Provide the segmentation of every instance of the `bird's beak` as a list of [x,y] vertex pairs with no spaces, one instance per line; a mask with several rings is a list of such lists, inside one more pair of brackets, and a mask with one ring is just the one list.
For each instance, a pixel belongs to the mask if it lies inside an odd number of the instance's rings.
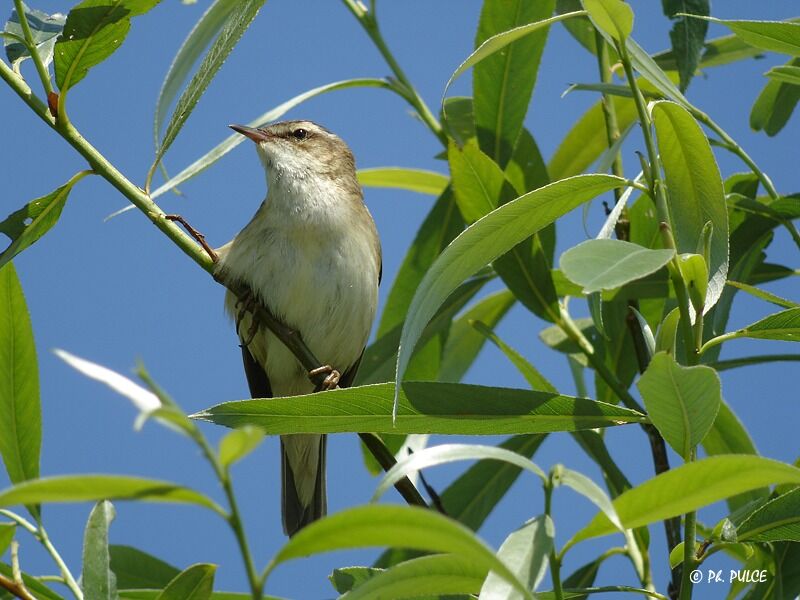
[[266,132],[256,128],[253,128],[242,125],[232,124],[228,126],[235,131],[243,135],[257,143],[263,142],[269,139],[272,135]]

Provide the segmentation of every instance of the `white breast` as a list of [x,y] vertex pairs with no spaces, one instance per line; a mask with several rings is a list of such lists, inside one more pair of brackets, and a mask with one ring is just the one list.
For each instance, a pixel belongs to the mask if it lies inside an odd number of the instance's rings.
[[[280,320],[298,331],[316,357],[343,373],[358,360],[369,336],[377,305],[379,262],[377,235],[372,219],[362,202],[341,202],[341,194],[333,182],[324,179],[314,183],[304,180],[301,185],[272,186],[268,198],[245,229],[220,251],[220,267],[228,276],[246,283]],[[314,390],[304,369],[289,351],[269,331],[260,331],[248,346],[255,359],[265,367],[274,395],[294,395]],[[237,313],[236,300],[230,293],[226,297],[226,309],[235,317]],[[246,339],[250,324],[248,317],[240,325],[240,337]],[[300,196],[311,189],[314,193]]]

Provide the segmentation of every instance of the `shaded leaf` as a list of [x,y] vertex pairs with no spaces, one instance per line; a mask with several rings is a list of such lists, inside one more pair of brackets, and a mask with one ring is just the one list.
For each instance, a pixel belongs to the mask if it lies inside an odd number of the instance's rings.
[[81,580],[81,587],[86,597],[98,600],[114,600],[118,597],[117,592],[116,577],[110,566],[108,542],[108,532],[110,524],[116,515],[113,505],[107,501],[102,501],[97,503],[91,512],[85,529],[83,551],[83,566]]
[[[395,391],[392,383],[377,384],[285,398],[244,400],[218,404],[191,417],[231,427],[249,424],[262,427],[266,434],[360,432],[470,434],[534,433],[599,427],[643,421],[643,416],[634,411],[586,399],[533,391],[435,382],[405,382],[399,396],[399,408],[396,420],[392,418],[391,409]],[[488,397],[493,399],[492,403],[485,402]]]
[[118,49],[129,32],[131,17],[142,15],[154,7],[161,0],[85,0],[72,8],[67,16],[63,31],[56,41],[54,52],[54,65],[56,82],[63,95],[70,88],[83,79],[91,68],[102,62]]
[[382,167],[380,168],[361,169],[357,171],[358,180],[361,185],[367,187],[389,188],[402,189],[437,196],[443,193],[449,182],[449,178],[445,175],[436,172],[419,169],[415,169],[395,167]]
[[450,519],[430,510],[417,507],[381,505],[369,505],[346,510],[319,520],[302,529],[286,543],[273,559],[270,569],[291,559],[342,549],[381,546],[397,546],[433,552],[451,553],[473,564],[476,569],[492,570],[511,584],[529,600],[533,597],[504,563],[500,561],[488,547],[467,528]]
[[773,80],[791,84],[796,86],[800,85],[800,66],[790,66],[784,66],[774,67],[765,73],[765,76]]
[[632,32],[634,19],[633,10],[622,0],[582,0],[583,7],[589,12],[589,17],[597,28],[619,42],[624,42]]
[[[46,67],[52,62],[55,44],[58,35],[62,32],[67,17],[60,13],[48,14],[36,9],[31,8],[21,3],[31,32],[32,40],[43,63]],[[21,42],[6,37],[4,44],[7,58],[11,64],[21,62],[30,56],[29,49]],[[4,32],[12,34],[17,37],[24,39],[24,33],[15,7],[10,18],[5,24]]]
[[677,17],[678,13],[708,16],[710,12],[710,0],[662,0],[662,5],[665,15],[671,19],[675,20],[670,36],[672,51],[680,78],[680,90],[685,91],[700,62],[700,57],[708,27],[708,23],[704,20],[694,19],[685,16]]
[[559,181],[528,193],[498,208],[472,225],[448,246],[427,272],[416,292],[409,309],[409,317],[404,324],[397,364],[396,382],[402,379],[412,352],[426,324],[449,294],[465,279],[483,266],[493,261],[522,241],[584,202],[599,194],[624,185],[623,179],[607,175],[586,175]]
[[[774,136],[781,131],[788,121],[800,99],[800,86],[791,84],[774,78],[767,83],[755,101],[750,114],[750,127],[758,132],[762,130],[769,136]],[[800,67],[800,58],[794,58],[785,65],[790,68]]]
[[704,16],[705,20],[721,24],[729,28],[732,32],[749,45],[763,50],[792,55],[796,56],[800,55],[800,24],[789,22],[733,20],[724,20]]
[[739,541],[748,541],[771,542],[784,540],[796,542],[800,542],[800,487],[771,500],[757,509],[741,522],[736,529],[736,536]]
[[200,563],[190,566],[175,577],[157,597],[157,600],[208,600],[212,598],[213,583],[216,570],[216,565]]
[[788,308],[799,307],[798,303],[791,300],[785,299],[765,290],[744,283],[728,280],[726,284],[746,292],[756,297],[781,307]]
[[728,217],[723,185],[718,166],[706,137],[701,128],[687,110],[676,104],[664,101],[655,103],[651,109],[658,138],[658,146],[664,168],[669,196],[669,210],[678,252],[696,253],[698,242],[707,223],[711,222],[713,227],[708,268],[710,278],[705,305],[705,312],[715,305],[721,296],[729,270]]
[[65,475],[26,481],[0,491],[0,506],[10,506],[24,504],[97,501],[106,500],[143,500],[157,502],[187,503],[205,507],[223,515],[224,511],[210,499],[198,492],[171,482],[116,475]]
[[110,567],[116,576],[118,589],[144,589],[153,588],[162,589],[180,572],[177,568],[153,556],[133,547],[118,545],[109,545]]
[[346,567],[344,568],[334,569],[328,578],[336,591],[342,594],[355,588],[384,571],[383,569],[367,567]]
[[0,267],[6,264],[18,254],[34,243],[51,229],[58,221],[68,196],[75,183],[85,176],[89,172],[80,172],[65,184],[49,194],[34,200],[8,216],[4,221],[0,222],[0,232],[8,236],[12,242],[0,255]]
[[14,538],[16,527],[16,523],[10,523],[0,522],[0,556],[2,556],[8,548]]
[[630,281],[636,280],[656,271],[666,265],[674,255],[674,250],[653,250],[628,242],[611,239],[596,239],[585,241],[563,253],[560,260],[560,268],[569,279],[583,286],[586,294],[602,290],[616,288]]
[[[475,65],[473,72],[473,104],[475,124],[481,149],[503,169],[508,162],[519,136],[530,101],[549,28],[543,27],[509,45],[501,51],[493,54]],[[552,14],[556,0],[541,0],[535,3],[524,0],[486,0],[482,6],[475,42],[476,49],[495,35],[545,19]]]
[[[800,483],[800,469],[774,460],[749,455],[723,455],[703,459],[676,467],[645,482],[625,492],[614,500],[614,506],[624,527],[634,528],[690,512],[732,496],[767,485],[782,483]],[[568,543],[568,547],[584,539],[610,534],[617,530],[603,512],[597,514],[590,524],[581,530]]]
[[11,483],[19,483],[39,476],[41,437],[41,412],[39,392],[39,379],[36,352],[30,318],[21,286],[12,262],[0,268],[0,451]]
[[[527,589],[535,590],[543,578],[549,563],[549,554],[553,548],[555,531],[554,524],[548,515],[542,515],[528,521],[505,539],[498,552],[498,556],[515,574]],[[491,571],[480,590],[480,600],[502,600],[517,599],[521,597],[507,582]]]

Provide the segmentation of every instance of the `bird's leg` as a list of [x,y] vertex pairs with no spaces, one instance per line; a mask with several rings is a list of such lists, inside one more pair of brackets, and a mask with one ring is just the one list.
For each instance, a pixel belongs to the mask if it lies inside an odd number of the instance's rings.
[[214,263],[218,262],[219,258],[217,254],[205,240],[205,236],[189,224],[181,215],[173,214],[167,214],[163,217],[170,221],[180,223],[186,230],[202,247]]
[[[239,308],[236,321],[236,331],[241,339],[240,326],[246,313],[251,313],[254,317],[257,304],[257,300],[251,290],[248,289],[244,297],[239,298],[236,305]],[[259,322],[253,317],[247,333],[247,338],[242,340],[243,346],[248,347],[253,340],[259,328]]]
[[338,370],[334,369],[331,365],[324,365],[308,371],[308,376],[313,382],[318,375],[326,374],[325,379],[317,386],[320,390],[325,391],[335,389],[338,385],[341,375]]

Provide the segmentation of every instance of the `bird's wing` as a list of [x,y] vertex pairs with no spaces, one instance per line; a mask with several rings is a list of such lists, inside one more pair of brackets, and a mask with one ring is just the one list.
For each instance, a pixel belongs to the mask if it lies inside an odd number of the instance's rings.
[[272,391],[270,382],[264,370],[251,354],[246,345],[241,345],[244,369],[252,398],[268,398],[272,397]]

